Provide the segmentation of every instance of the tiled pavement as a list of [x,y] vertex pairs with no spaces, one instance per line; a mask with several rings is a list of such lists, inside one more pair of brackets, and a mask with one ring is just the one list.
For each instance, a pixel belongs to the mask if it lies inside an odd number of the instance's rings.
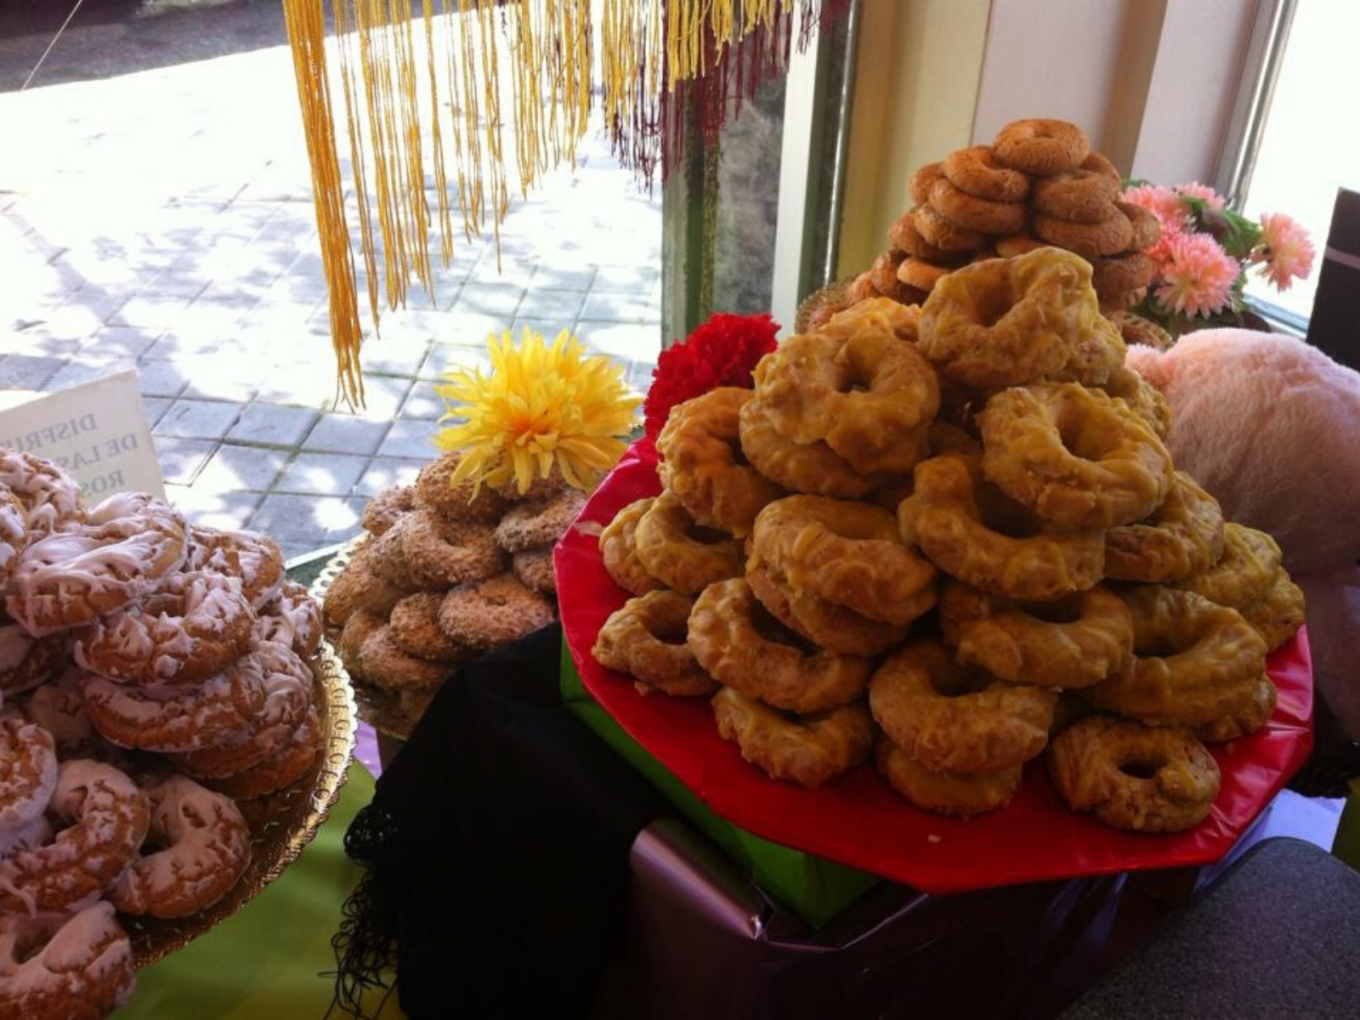
[[486,332],[528,324],[548,333],[571,327],[590,348],[622,361],[631,384],[644,388],[659,348],[660,203],[614,164],[602,139],[589,137],[575,170],[561,169],[512,210],[502,231],[501,266],[490,243],[458,238],[452,267],[437,266],[434,296],[413,292],[407,309],[383,315],[381,337],[367,339],[363,352],[368,406],[354,414],[336,404],[327,312],[289,51],[276,47],[104,80],[0,94],[0,137],[27,143],[6,146],[0,171],[0,389],[52,391],[134,366],[173,502],[206,523],[265,529],[292,555],[353,535],[365,498],[414,472],[428,456],[441,407],[432,385],[449,366],[482,363]]

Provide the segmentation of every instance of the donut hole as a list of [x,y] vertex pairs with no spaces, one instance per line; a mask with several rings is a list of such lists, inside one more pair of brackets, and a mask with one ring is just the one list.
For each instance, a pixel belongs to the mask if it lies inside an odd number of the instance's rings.
[[1078,406],[1071,404],[1062,407],[1054,423],[1063,446],[1076,457],[1084,460],[1099,461],[1109,452],[1109,433],[1099,426],[1104,417],[1084,414]]
[[1135,759],[1120,764],[1118,771],[1123,775],[1133,779],[1145,781],[1153,779],[1160,769],[1161,765],[1155,762],[1139,759]]
[[989,286],[975,289],[971,296],[975,299],[974,317],[978,325],[984,328],[992,328],[1015,307],[1014,297],[1009,287]]
[[775,617],[759,601],[753,601],[750,613],[751,624],[760,638],[769,643],[781,645],[793,648],[804,655],[815,655],[819,650],[815,645],[787,627]]
[[695,523],[686,527],[685,535],[692,540],[703,545],[717,545],[731,540],[731,536],[726,533],[716,529]]
[[1068,624],[1076,622],[1082,617],[1081,600],[1079,596],[1070,596],[1052,602],[1026,603],[1023,608],[1026,614],[1042,622],[1053,624]]
[[751,466],[749,461],[738,437],[732,437],[727,444],[729,451],[729,458],[732,465],[736,467],[747,467]]
[[670,618],[650,621],[647,630],[655,639],[664,644],[678,646],[686,645],[688,637],[688,622],[686,617],[674,617]]
[[956,698],[975,693],[982,690],[995,682],[993,678],[980,670],[956,666],[945,670],[933,670],[930,676],[930,683],[936,694],[945,698]]
[[1010,499],[993,486],[983,484],[976,491],[976,501],[979,519],[987,529],[1005,537],[1020,539],[1032,538],[1040,533],[1044,526],[1042,520],[1026,507]]

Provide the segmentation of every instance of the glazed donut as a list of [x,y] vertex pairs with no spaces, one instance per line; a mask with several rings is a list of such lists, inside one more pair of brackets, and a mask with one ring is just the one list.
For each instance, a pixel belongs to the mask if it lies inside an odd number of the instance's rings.
[[[915,210],[909,210],[898,218],[890,229],[888,236],[888,241],[892,248],[903,252],[911,257],[937,265],[960,264],[963,260],[961,253],[938,248],[928,242],[920,232],[915,223]],[[899,267],[899,281],[901,276]]]
[[918,337],[920,305],[902,303],[880,297],[865,300],[836,312],[820,327],[813,331],[845,341],[862,332],[874,332],[894,336],[901,340],[914,342]]
[[1161,225],[1155,214],[1145,207],[1131,203],[1119,201],[1115,203],[1117,209],[1129,219],[1132,230],[1130,248],[1140,251],[1150,248],[1157,244],[1161,237]]
[[1080,167],[1090,154],[1089,141],[1084,131],[1076,125],[1062,120],[1035,118],[1015,121],[1004,126],[994,139],[993,148],[996,159],[1001,165],[1031,174],[1045,176],[1062,173]]
[[204,910],[220,900],[237,882],[251,859],[250,831],[238,808],[227,797],[211,792],[187,777],[174,774],[149,791],[151,809],[149,839],[159,850],[136,857],[113,885],[108,898],[122,913],[167,918],[183,917]]
[[663,483],[699,524],[723,530],[739,538],[748,534],[756,516],[765,505],[783,494],[777,486],[743,461],[739,414],[753,395],[748,388],[720,387],[673,407],[655,445],[662,459],[657,471]]
[[72,655],[77,664],[92,673],[124,682],[177,685],[198,683],[217,674],[250,651],[255,642],[256,616],[236,582],[214,573],[194,572],[170,575],[144,599],[115,611],[72,633]]
[[701,668],[717,682],[756,698],[773,707],[804,715],[833,709],[861,698],[873,665],[869,659],[842,655],[820,648],[808,649],[764,610],[744,578],[735,578],[710,585],[698,598],[688,619],[688,645]]
[[1088,336],[1078,342],[1064,367],[1052,377],[1054,381],[1077,382],[1085,386],[1098,386],[1107,382],[1112,374],[1123,367],[1127,354],[1127,347],[1117,327],[1102,315],[1098,315]]
[[64,634],[55,634],[41,638],[34,638],[17,622],[0,623],[0,694],[6,697],[23,692],[46,682],[61,668],[66,658],[66,642]]
[[1122,310],[1135,302],[1153,280],[1156,272],[1156,264],[1150,257],[1139,251],[1110,258],[1095,258],[1091,260],[1093,285],[1099,297],[1102,309]]
[[676,698],[712,694],[717,685],[698,663],[688,643],[688,622],[695,600],[690,596],[670,591],[654,591],[629,600],[609,617],[600,630],[591,653],[602,666],[635,677],[639,693],[648,694],[654,689]]
[[440,627],[454,640],[479,651],[486,651],[509,644],[551,623],[555,618],[553,604],[537,593],[530,590],[509,574],[503,574],[486,580],[453,588],[444,596],[439,615]]
[[1220,559],[1224,544],[1224,525],[1220,505],[1185,472],[1175,471],[1164,502],[1147,518],[1137,523],[1111,528],[1106,534],[1106,576],[1120,580],[1159,583],[1174,581],[1202,572]]
[[389,624],[382,624],[364,636],[357,654],[359,673],[368,681],[382,688],[397,691],[408,689],[430,690],[439,687],[451,673],[453,667],[449,664],[427,660],[406,653],[396,641]]
[[1015,766],[991,772],[968,773],[928,770],[885,736],[880,736],[875,745],[876,766],[879,772],[893,789],[912,804],[927,811],[963,818],[970,817],[1001,808],[1010,801],[1019,787],[1023,774],[1023,766]]
[[499,520],[507,510],[507,500],[490,485],[481,485],[480,490],[472,479],[465,479],[451,485],[451,479],[461,463],[461,453],[450,450],[424,466],[420,471],[414,486],[414,503],[417,508],[423,508],[450,519],[491,525]]
[[[247,800],[268,795],[290,786],[305,776],[316,760],[321,748],[321,732],[318,714],[314,705],[284,747],[275,754],[257,765],[231,776],[208,781],[208,785],[216,791],[236,800]],[[408,690],[402,692],[402,697],[414,693],[425,693]]]
[[1001,165],[989,146],[973,146],[956,150],[948,155],[942,163],[943,177],[957,189],[977,198],[1002,203],[1023,203],[1030,195],[1031,181],[1024,173]]
[[0,588],[6,587],[11,573],[23,549],[28,543],[30,534],[26,522],[26,512],[23,506],[10,490],[0,487]]
[[555,595],[556,585],[553,561],[553,549],[549,546],[535,549],[530,549],[515,553],[512,557],[511,568],[516,578],[527,587],[540,594],[550,596]]
[[585,503],[585,495],[577,489],[569,488],[542,499],[516,503],[506,513],[495,528],[495,542],[508,553],[515,553],[538,547],[553,547],[575,521]]
[[1017,257],[1042,248],[1049,247],[1048,243],[1033,237],[1031,233],[1025,232],[993,239],[998,256],[1005,258]]
[[876,506],[811,496],[793,496],[772,503],[759,514],[753,534],[753,549],[762,561],[773,566],[792,586],[876,620],[892,624],[908,624],[934,606],[936,569],[914,549],[903,545],[893,513]]
[[73,522],[81,522],[84,513],[79,484],[55,464],[26,453],[0,448],[0,487],[7,489],[16,498],[24,513],[24,530],[38,537],[50,534]]
[[1157,586],[1144,586],[1121,593],[1133,616],[1135,660],[1131,669],[1084,690],[1082,694],[1098,708],[1134,718],[1151,725],[1198,726],[1241,711],[1251,701],[1265,669],[1266,644],[1235,610],[1216,605],[1195,593]]
[[64,529],[28,544],[13,573],[6,602],[9,614],[31,634],[39,637],[91,623],[101,615],[117,610],[141,597],[184,562],[186,545],[182,518],[170,508],[140,494],[118,494],[88,513],[88,524],[68,523]]
[[106,890],[133,858],[146,835],[149,822],[147,797],[124,773],[111,766],[88,760],[69,760],[60,764],[48,814],[64,825],[50,842],[19,848],[0,863],[0,910],[30,914],[68,911]]
[[929,293],[939,281],[951,271],[949,267],[933,264],[915,257],[908,257],[899,265],[898,276],[901,282]]
[[1228,523],[1224,525],[1222,554],[1213,566],[1176,582],[1175,587],[1196,593],[1219,605],[1237,608],[1265,598],[1269,595],[1281,568],[1282,555],[1278,545],[1270,534],[1235,523]]
[[615,583],[632,594],[639,595],[664,587],[663,583],[649,574],[637,554],[635,532],[639,522],[655,501],[651,496],[634,502],[622,508],[600,534],[599,547],[604,566]]
[[1115,828],[1145,832],[1178,832],[1194,827],[1206,817],[1220,787],[1220,774],[1217,764],[1190,730],[1181,728],[1150,728],[1133,721],[1094,716],[1075,723],[1054,737],[1047,757],[1048,773],[1059,796],[1073,811],[1093,811],[1102,822]]
[[1048,604],[1016,603],[998,598],[956,581],[946,587],[941,598],[940,618],[945,642],[955,648],[959,663],[978,666],[1002,680],[1061,689],[1073,689],[1092,685],[1126,668],[1133,659],[1133,621],[1129,610],[1119,597],[1102,585]]
[[1123,177],[1116,166],[1104,155],[1092,149],[1080,165],[1079,169],[1101,174],[1108,177],[1118,186],[1122,186]]
[[296,655],[306,660],[314,654],[320,642],[323,626],[321,605],[304,586],[292,581],[286,581],[275,598],[261,609],[257,622],[256,632],[260,641],[273,641],[290,647]]
[[1136,371],[1125,366],[1112,371],[1106,383],[1100,384],[1100,388],[1110,396],[1121,400],[1151,428],[1160,437],[1165,438],[1169,433],[1172,421],[1172,411],[1164,396],[1150,384]]
[[189,528],[189,552],[184,569],[195,571],[209,571],[238,579],[252,608],[259,609],[277,595],[285,578],[285,567],[281,550],[273,539],[261,533],[245,531],[225,531],[194,525]]
[[774,568],[753,555],[748,562],[746,580],[757,599],[783,625],[817,646],[841,655],[868,657],[879,655],[903,641],[910,630],[910,625],[895,625],[872,619],[794,587]]
[[987,247],[988,237],[984,233],[964,227],[943,216],[929,204],[922,203],[912,210],[912,221],[917,231],[927,244],[948,253],[969,253]]
[[930,639],[899,648],[875,671],[869,682],[869,706],[874,718],[892,740],[919,764],[934,771],[991,772],[1020,765],[1039,754],[1046,745],[1057,699],[1055,691],[1002,682],[984,672],[958,665],[943,646]]
[[0,916],[0,1016],[14,1020],[101,1020],[127,1002],[135,986],[134,958],[130,941],[116,920],[113,905],[101,901],[73,913],[31,917],[16,913]]
[[1278,698],[1278,690],[1268,676],[1262,675],[1255,684],[1250,698],[1223,717],[1195,728],[1196,736],[1205,743],[1220,743],[1232,741],[1251,734],[1262,728],[1274,713]]
[[1266,596],[1239,608],[1241,615],[1265,642],[1268,651],[1274,651],[1291,639],[1303,624],[1305,617],[1305,599],[1303,591],[1290,578],[1287,572],[1282,569],[1276,575],[1274,583]]
[[1072,254],[1046,247],[1015,259],[991,260],[964,267],[940,281],[923,310],[919,348],[942,373],[962,385],[987,389],[1021,385],[1044,377],[1063,368],[1080,341],[1089,336],[1098,313],[1096,296],[1090,285],[1090,266]]
[[1015,234],[1023,229],[1028,217],[1028,206],[1019,202],[1000,202],[974,196],[956,187],[947,180],[942,179],[932,186],[929,197],[930,207],[955,226],[985,234]]
[[741,574],[742,544],[734,538],[699,526],[673,493],[665,492],[655,500],[638,521],[634,533],[636,554],[647,573],[669,587],[687,594],[696,594],[712,583]]
[[[448,519],[428,510],[416,510],[401,521],[379,543],[383,543],[391,535],[398,535],[402,550],[399,559],[403,561],[409,577],[423,587],[444,588],[454,584],[485,579],[500,573],[506,560],[496,542],[499,531],[486,524]],[[375,563],[379,562],[378,551],[375,547]],[[529,505],[523,504],[509,512]]]
[[473,650],[449,637],[439,625],[439,615],[444,597],[443,592],[421,592],[406,597],[393,608],[390,617],[391,638],[399,648],[408,655],[431,662],[454,665],[473,657]]
[[845,498],[860,498],[881,483],[879,476],[860,474],[822,439],[803,445],[788,439],[774,427],[760,399],[756,398],[744,403],[740,415],[741,452],[755,469],[778,485],[790,491]]
[[1066,221],[1078,223],[1101,223],[1113,214],[1113,206],[1120,193],[1119,183],[1103,173],[1087,170],[1078,169],[1039,179],[1035,184],[1032,203],[1035,211]]
[[1163,443],[1138,416],[1103,393],[1074,383],[1040,383],[995,394],[979,417],[984,448],[982,464],[988,480],[1046,520],[1071,528],[1107,528],[1130,523],[1146,516],[1162,503],[1170,485],[1174,465]]
[[0,716],[0,834],[21,828],[41,818],[52,798],[57,779],[57,761],[53,735],[39,725],[17,716]]
[[263,667],[257,652],[235,661],[221,673],[199,685],[150,688],[120,684],[88,673],[81,686],[91,722],[108,741],[124,748],[163,752],[188,751],[225,742],[249,729],[250,721],[263,706],[265,694]]
[[24,713],[52,736],[61,757],[84,757],[93,751],[96,733],[85,711],[80,681],[84,674],[78,669],[69,669],[55,680],[44,684],[33,691],[23,706]]
[[866,474],[907,471],[926,453],[927,427],[939,408],[939,385],[934,371],[915,346],[886,334],[864,332],[842,342],[821,334],[806,334],[786,339],[777,351],[764,357],[756,368],[757,394],[773,426],[791,441],[809,444],[822,439],[857,471]]
[[872,741],[872,724],[862,703],[846,705],[815,716],[792,719],[731,688],[724,688],[715,695],[712,702],[719,732],[723,739],[735,741],[743,758],[775,779],[791,781],[810,789],[816,789],[860,764],[867,757]]
[[1067,531],[1037,520],[1029,511],[1004,497],[999,490],[983,482],[979,458],[946,455],[922,462],[915,470],[915,490],[898,508],[898,524],[904,541],[919,546],[938,568],[991,594],[1032,601],[1046,601],[1091,588],[1101,580],[1104,561],[1104,534],[1101,530]]
[[388,530],[402,517],[414,509],[414,487],[407,485],[390,486],[371,499],[364,509],[362,517],[362,527],[375,537],[380,536]]
[[356,550],[349,562],[328,587],[323,605],[324,616],[332,623],[342,627],[355,612],[363,610],[385,614],[409,592],[381,578],[372,569],[372,545],[365,545]]
[[913,175],[910,184],[910,192],[913,201],[918,205],[922,205],[928,202],[930,192],[934,184],[944,178],[944,172],[943,163],[935,162],[922,165]]
[[1034,230],[1037,236],[1053,245],[1070,251],[1086,259],[1117,254],[1129,250],[1132,240],[1132,225],[1128,217],[1117,207],[1112,207],[1106,218],[1093,223],[1073,222],[1042,213],[1036,213],[1033,220]]

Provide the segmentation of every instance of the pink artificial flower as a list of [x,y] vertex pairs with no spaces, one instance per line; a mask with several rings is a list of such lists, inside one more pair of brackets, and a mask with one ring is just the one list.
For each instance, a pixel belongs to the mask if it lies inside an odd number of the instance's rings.
[[1168,242],[1169,261],[1161,268],[1161,281],[1156,288],[1156,296],[1165,305],[1178,314],[1191,317],[1202,315],[1207,316],[1223,309],[1229,302],[1233,285],[1241,271],[1240,267],[1213,238],[1205,234],[1178,234]]
[[1311,270],[1316,252],[1306,229],[1287,214],[1262,214],[1261,221],[1264,234],[1264,274],[1280,292],[1289,289],[1295,278],[1307,278]]
[[1187,208],[1178,194],[1170,188],[1153,185],[1142,185],[1124,190],[1122,201],[1140,206],[1152,212],[1157,219],[1161,229],[1160,238],[1156,244],[1146,250],[1146,254],[1161,266],[1170,258],[1170,245],[1173,239],[1180,236],[1188,224]]
[[1211,187],[1200,183],[1196,181],[1189,184],[1177,186],[1175,190],[1179,195],[1203,200],[1212,210],[1221,211],[1225,208],[1225,200]]

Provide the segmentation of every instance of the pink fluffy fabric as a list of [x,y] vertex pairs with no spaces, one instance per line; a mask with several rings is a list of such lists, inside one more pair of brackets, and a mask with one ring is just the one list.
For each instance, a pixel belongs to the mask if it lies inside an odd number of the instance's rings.
[[1341,366],[1308,344],[1286,336],[1225,328],[1191,333],[1165,353],[1138,344],[1130,348],[1129,363],[1164,393],[1175,414],[1168,444],[1178,467],[1188,471],[1221,502],[1227,518],[1271,533],[1281,545],[1289,571],[1298,574],[1326,571],[1360,559],[1360,374]]

